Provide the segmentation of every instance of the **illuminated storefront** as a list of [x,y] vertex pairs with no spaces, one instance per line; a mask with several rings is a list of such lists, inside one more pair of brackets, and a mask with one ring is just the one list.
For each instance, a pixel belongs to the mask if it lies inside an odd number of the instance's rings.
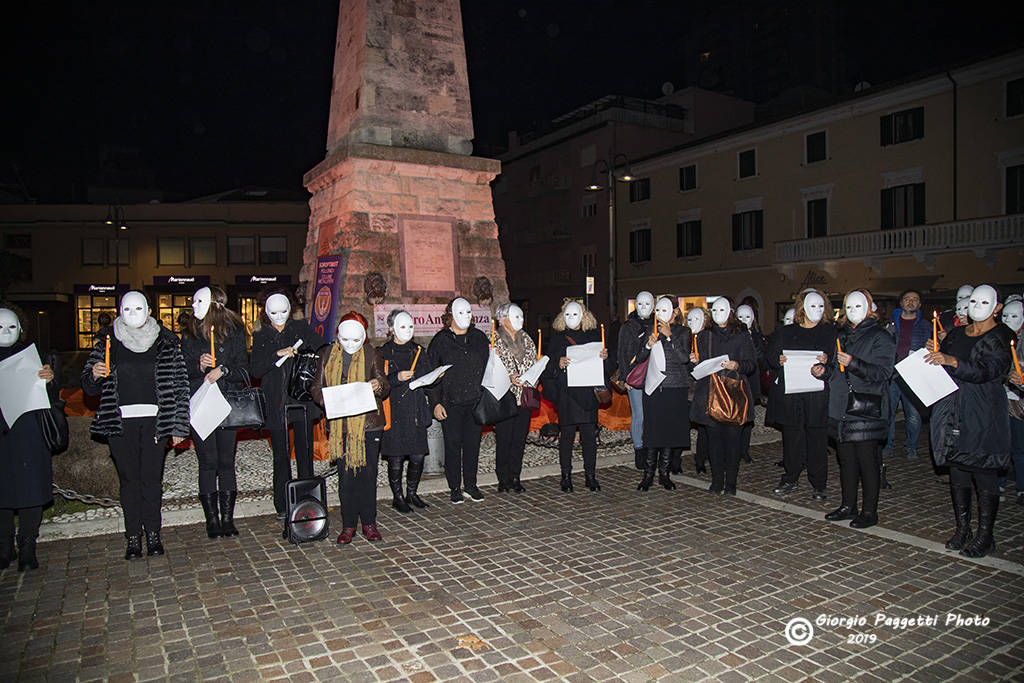
[[105,326],[109,326],[117,315],[117,307],[120,296],[129,291],[128,285],[100,284],[75,284],[73,288],[76,308],[76,333],[77,345],[79,349],[85,349],[92,348],[95,342],[94,335]]

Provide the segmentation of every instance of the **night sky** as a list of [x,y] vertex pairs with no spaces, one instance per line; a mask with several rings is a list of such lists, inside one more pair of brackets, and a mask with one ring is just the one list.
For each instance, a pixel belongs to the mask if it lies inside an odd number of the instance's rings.
[[[0,186],[25,188],[40,202],[84,201],[86,186],[97,184],[102,149],[116,149],[129,161],[126,174],[134,184],[167,190],[169,197],[189,198],[250,184],[301,191],[301,175],[324,158],[338,0],[185,0],[157,5],[143,2],[39,2],[22,4],[18,19],[4,18],[6,124],[0,134]],[[594,0],[521,1],[463,0],[463,15],[478,154],[495,155],[504,147],[509,129],[527,131],[607,93],[658,98],[666,81],[678,88],[697,83],[746,97],[765,100],[782,88],[814,80],[835,94],[849,92],[859,80],[874,84],[1019,45],[1013,22],[975,2],[970,15],[935,8],[933,2],[876,3],[798,0],[772,3]],[[713,69],[701,69],[695,54],[711,50]],[[826,55],[829,65],[824,83],[819,62],[807,54]],[[767,40],[773,49],[762,53],[748,51]],[[816,30],[822,20],[832,33]]]

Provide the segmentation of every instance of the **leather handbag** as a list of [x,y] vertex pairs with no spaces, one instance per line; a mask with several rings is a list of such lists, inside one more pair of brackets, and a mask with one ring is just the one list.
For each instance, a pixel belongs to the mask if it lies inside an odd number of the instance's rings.
[[717,422],[725,424],[740,426],[746,423],[749,411],[749,399],[743,387],[743,381],[738,374],[736,378],[719,376],[722,373],[714,373],[709,378],[707,413],[709,417]]
[[51,407],[47,409],[36,411],[43,438],[52,455],[56,455],[67,450],[69,443],[69,426],[65,411],[66,400],[57,399],[51,403]]
[[612,389],[621,394],[626,394],[631,387],[621,378],[621,368],[617,368],[609,378],[609,383]]
[[293,358],[287,387],[288,395],[292,400],[302,402],[313,402],[311,389],[319,372],[320,358],[318,352],[304,352],[296,354]]
[[595,397],[599,404],[606,404],[611,402],[611,393],[609,389],[605,387],[595,387],[594,389]]
[[626,384],[633,388],[640,389],[644,387],[650,356],[636,365],[635,365],[626,378]]
[[521,392],[520,405],[532,411],[540,409],[541,401],[541,392],[536,388],[527,386],[523,386]]
[[227,384],[221,389],[221,393],[231,407],[231,411],[218,428],[224,430],[252,429],[257,430],[262,429],[265,421],[265,398],[261,388],[253,387],[248,373],[245,369],[233,370],[242,374],[243,378],[242,386]]
[[864,419],[877,420],[881,419],[881,411],[882,395],[864,392],[858,392],[854,390],[847,370],[846,377],[848,388],[848,399],[846,411],[847,416]]
[[515,416],[518,412],[518,406],[514,394],[509,390],[499,399],[495,399],[492,393],[486,389],[482,389],[480,398],[473,412],[474,418],[478,424],[484,425],[488,424],[492,425]]

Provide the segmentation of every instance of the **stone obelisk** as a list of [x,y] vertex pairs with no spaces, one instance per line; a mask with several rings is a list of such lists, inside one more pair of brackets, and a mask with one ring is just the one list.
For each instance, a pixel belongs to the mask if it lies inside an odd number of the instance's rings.
[[[338,26],[326,158],[304,176],[304,184],[312,194],[309,227],[301,274],[312,319],[322,319],[354,309],[371,318],[373,304],[440,304],[457,295],[465,296],[472,304],[507,301],[506,272],[499,245],[489,182],[500,172],[499,161],[471,156],[473,128],[459,0],[341,0]],[[334,297],[326,290],[333,271]]]

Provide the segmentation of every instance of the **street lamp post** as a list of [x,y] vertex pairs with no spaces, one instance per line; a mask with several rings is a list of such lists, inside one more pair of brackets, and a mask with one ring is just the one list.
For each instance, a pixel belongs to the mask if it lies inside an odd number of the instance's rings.
[[[633,178],[628,157],[625,153],[614,154],[610,149],[607,158],[596,160],[594,167],[594,173],[591,183],[585,188],[589,191],[599,191],[604,188],[597,182],[598,174],[602,173],[606,175],[606,184],[608,192],[608,228],[609,250],[608,260],[609,278],[608,292],[609,304],[609,317],[614,318],[617,314],[616,256],[617,238],[617,225],[615,212],[616,182],[630,182]],[[614,170],[620,166],[624,167],[623,172],[617,174]],[[610,164],[607,159],[611,160]]]
[[119,280],[120,250],[119,245],[121,232],[128,229],[126,223],[124,209],[118,205],[108,205],[108,211],[107,218],[105,222],[106,225],[114,226],[114,240],[115,252],[114,256],[115,272],[115,299],[119,290],[120,278]]

